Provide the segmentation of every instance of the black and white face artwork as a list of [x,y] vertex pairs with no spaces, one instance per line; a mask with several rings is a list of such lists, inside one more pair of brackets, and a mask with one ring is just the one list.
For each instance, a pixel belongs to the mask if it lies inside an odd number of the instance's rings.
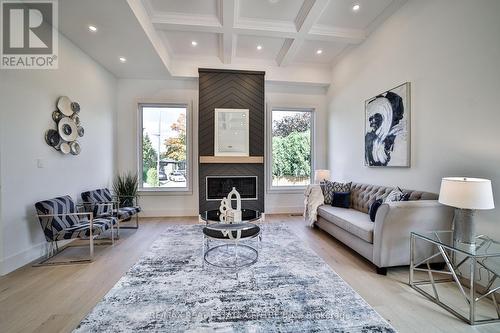
[[409,94],[410,84],[406,83],[387,92],[368,100],[365,105],[365,165],[369,166],[398,167],[410,167],[410,153],[409,102]]

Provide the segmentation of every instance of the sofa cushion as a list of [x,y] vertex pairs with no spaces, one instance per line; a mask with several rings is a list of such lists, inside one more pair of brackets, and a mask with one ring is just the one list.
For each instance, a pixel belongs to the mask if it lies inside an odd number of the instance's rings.
[[341,228],[362,239],[369,243],[373,243],[373,237],[374,223],[371,222],[368,214],[359,211],[354,209],[348,209],[330,206],[328,205],[323,205],[318,208],[318,215]]

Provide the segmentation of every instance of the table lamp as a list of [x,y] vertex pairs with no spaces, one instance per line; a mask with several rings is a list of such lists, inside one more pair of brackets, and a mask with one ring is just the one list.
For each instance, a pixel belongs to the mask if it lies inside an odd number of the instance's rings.
[[324,183],[325,180],[329,180],[330,178],[330,172],[329,170],[321,169],[317,169],[319,170],[315,170],[315,175],[314,179],[316,184],[320,184]]
[[439,197],[439,203],[455,208],[453,235],[454,241],[461,242],[467,244],[475,244],[475,240],[476,236],[475,232],[474,211],[478,209],[494,209],[494,204],[491,181],[487,179],[460,177],[447,177],[442,179]]

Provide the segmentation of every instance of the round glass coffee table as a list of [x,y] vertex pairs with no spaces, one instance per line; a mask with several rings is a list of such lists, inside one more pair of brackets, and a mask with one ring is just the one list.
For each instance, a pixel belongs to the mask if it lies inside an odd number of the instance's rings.
[[[261,217],[260,211],[246,209],[242,211],[242,221],[237,223],[230,223],[220,222],[220,212],[217,210],[211,210],[202,213],[200,217],[207,223],[203,230],[203,262],[221,268],[237,269],[252,265],[258,260],[259,252],[259,244],[252,246],[249,241],[256,238],[260,244],[261,238],[261,228],[255,224]],[[217,243],[211,247],[211,242]]]

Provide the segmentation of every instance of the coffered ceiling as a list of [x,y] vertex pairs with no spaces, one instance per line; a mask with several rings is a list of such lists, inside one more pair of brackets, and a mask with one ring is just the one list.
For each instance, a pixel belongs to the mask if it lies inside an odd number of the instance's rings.
[[[184,77],[196,77],[198,67],[266,70],[267,80],[329,84],[330,68],[344,51],[363,42],[372,31],[400,7],[407,0],[105,0],[65,0],[61,5],[64,18],[60,27],[65,34],[93,57],[119,76],[141,77],[166,75]],[[121,55],[133,54],[126,65],[113,63],[118,48]],[[90,37],[84,26],[88,22],[103,27]],[[136,60],[142,69],[147,68],[150,74],[146,75],[133,72]],[[353,5],[358,5],[360,10],[354,10]],[[163,69],[157,68],[158,62]],[[139,59],[141,52],[144,59]]]
[[[295,65],[327,65],[332,63],[346,47],[361,43],[376,26],[402,4],[402,0],[182,0],[128,0],[138,6],[143,5],[148,18],[172,59],[206,60],[216,56],[221,64],[229,64],[246,59],[260,59],[268,61],[270,65],[282,66]],[[359,5],[358,11],[353,9],[353,5]]]

